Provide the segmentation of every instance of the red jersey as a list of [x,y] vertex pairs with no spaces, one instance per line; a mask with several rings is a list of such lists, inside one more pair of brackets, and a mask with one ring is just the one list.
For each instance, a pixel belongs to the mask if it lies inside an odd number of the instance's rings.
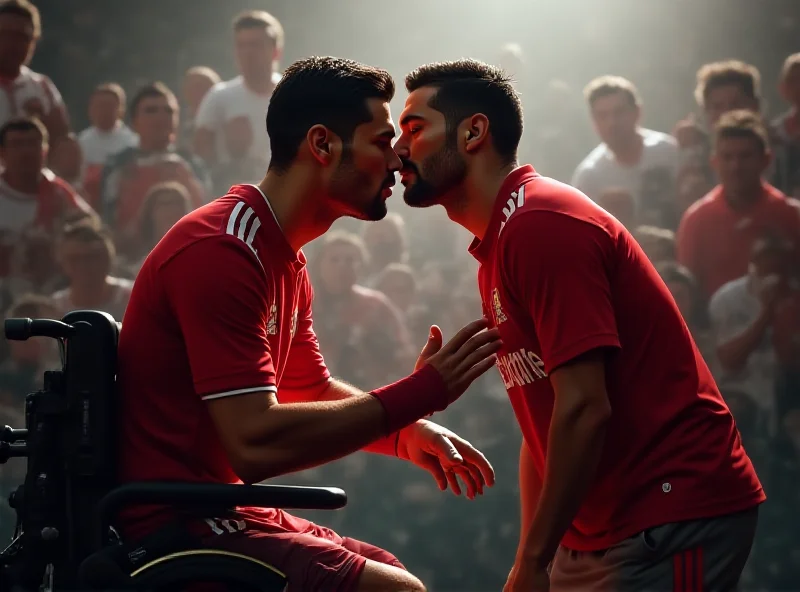
[[547,441],[555,395],[547,375],[579,355],[598,348],[607,348],[606,385],[612,413],[598,471],[583,504],[562,542],[569,549],[588,551],[604,549],[647,528],[670,522],[709,517],[742,510],[766,499],[752,465],[743,448],[737,428],[669,292],[634,239],[619,222],[577,190],[537,174],[530,165],[512,171],[501,189],[484,239],[469,248],[480,263],[479,283],[485,315],[498,327],[503,343],[497,364],[537,470],[544,476]]
[[[260,391],[278,392],[281,403],[296,401],[293,395],[330,379],[310,321],[312,293],[303,252],[295,253],[286,240],[265,197],[255,185],[233,186],[229,194],[187,215],[172,228],[146,259],[136,280],[124,318],[119,345],[118,380],[123,420],[121,438],[121,481],[171,480],[194,482],[240,483],[218,438],[204,401]],[[154,508],[136,508],[125,515],[122,525],[131,537],[143,536],[169,519],[170,511]]]
[[709,298],[724,284],[747,274],[753,243],[767,234],[776,234],[800,248],[800,202],[786,196],[773,186],[764,183],[763,197],[745,211],[738,211],[731,208],[725,198],[722,187],[718,186],[702,199],[692,205],[683,216],[677,234],[677,248],[678,260],[694,274],[705,296]]

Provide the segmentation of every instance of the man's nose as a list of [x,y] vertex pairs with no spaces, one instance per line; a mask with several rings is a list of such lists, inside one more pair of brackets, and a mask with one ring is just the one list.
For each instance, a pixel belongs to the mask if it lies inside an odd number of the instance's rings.
[[408,158],[409,155],[407,137],[406,139],[406,134],[401,134],[394,144],[394,150],[397,155],[401,158]]
[[401,159],[397,153],[396,149],[392,151],[392,156],[389,162],[389,166],[388,167],[391,172],[399,171],[402,167],[402,163]]

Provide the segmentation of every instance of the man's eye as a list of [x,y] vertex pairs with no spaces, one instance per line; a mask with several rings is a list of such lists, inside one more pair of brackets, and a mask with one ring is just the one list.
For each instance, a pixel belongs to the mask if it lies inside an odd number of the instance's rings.
[[413,136],[420,132],[422,128],[419,126],[415,126],[410,128],[409,133]]

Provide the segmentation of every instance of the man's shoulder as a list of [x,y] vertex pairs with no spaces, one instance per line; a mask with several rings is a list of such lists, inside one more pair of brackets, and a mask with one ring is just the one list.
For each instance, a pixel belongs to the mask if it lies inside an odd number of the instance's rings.
[[658,131],[645,128],[641,128],[640,132],[644,141],[645,146],[649,148],[660,149],[677,153],[678,147],[677,140],[672,136],[663,132]]
[[683,216],[683,221],[689,220],[694,221],[702,220],[719,209],[718,196],[721,190],[719,186],[714,188],[701,198],[689,206]]
[[610,153],[606,143],[600,143],[585,156],[575,169],[575,176],[590,173],[601,167],[604,162],[611,162],[608,158]]
[[216,83],[208,92],[208,96],[214,99],[222,99],[242,92],[245,88],[242,76],[238,76],[231,79]]
[[712,296],[709,302],[709,310],[713,312],[722,309],[726,309],[733,305],[740,304],[744,302],[748,293],[749,276],[743,276],[723,284]]

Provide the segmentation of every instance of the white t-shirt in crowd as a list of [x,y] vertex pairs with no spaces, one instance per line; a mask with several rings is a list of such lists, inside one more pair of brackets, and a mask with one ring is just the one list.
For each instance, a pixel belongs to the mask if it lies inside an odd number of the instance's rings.
[[[220,164],[228,164],[231,160],[226,145],[224,134],[225,125],[233,119],[244,117],[249,121],[252,140],[247,158],[263,163],[263,171],[270,158],[270,146],[266,128],[266,115],[272,93],[258,94],[247,88],[241,75],[231,80],[218,83],[206,94],[198,110],[194,124],[196,129],[204,128],[215,132],[216,151]],[[280,74],[274,73],[272,83],[277,84],[280,80]]]
[[[121,322],[132,293],[133,281],[127,279],[114,277],[108,277],[107,282],[111,288],[108,301],[95,308],[112,315],[116,321]],[[71,300],[71,292],[69,287],[53,293],[52,298],[58,309],[66,313],[76,309],[76,307]]]
[[58,90],[53,83],[47,76],[34,72],[27,67],[23,66],[18,77],[13,81],[0,85],[0,126],[16,117],[22,117],[30,114],[26,112],[25,105],[28,101],[38,101],[46,115],[55,109],[65,109],[63,100]]
[[84,129],[78,136],[78,141],[81,147],[84,165],[104,165],[109,157],[120,152],[125,149],[138,146],[139,140],[138,135],[119,120],[113,130],[105,131],[93,126]]
[[673,200],[679,162],[677,142],[672,136],[640,127],[639,132],[644,141],[644,148],[639,162],[633,166],[621,165],[605,143],[599,145],[579,164],[574,173],[571,184],[594,200],[598,199],[604,191],[611,189],[620,189],[628,191],[639,208],[646,204]]

